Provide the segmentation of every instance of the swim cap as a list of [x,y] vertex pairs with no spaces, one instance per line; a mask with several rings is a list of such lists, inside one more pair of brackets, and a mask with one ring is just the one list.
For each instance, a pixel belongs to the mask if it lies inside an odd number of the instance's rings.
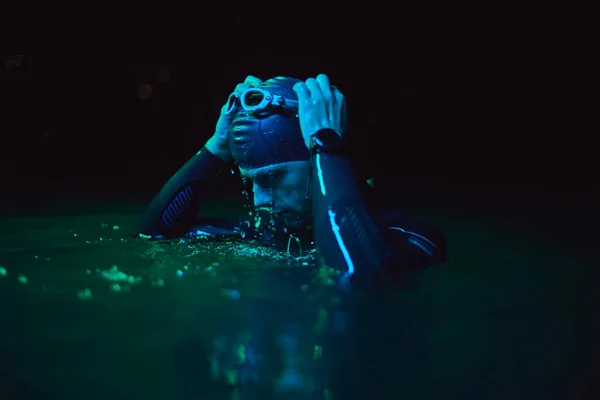
[[[298,99],[292,87],[301,80],[287,77],[277,77],[268,80],[259,85],[255,95],[240,96],[249,104],[245,107],[241,107],[234,118],[230,133],[230,148],[233,159],[240,168],[248,170],[291,161],[306,161],[310,160],[310,154],[304,143],[298,117],[297,104]],[[257,104],[267,104],[270,106],[252,110],[253,100]]]

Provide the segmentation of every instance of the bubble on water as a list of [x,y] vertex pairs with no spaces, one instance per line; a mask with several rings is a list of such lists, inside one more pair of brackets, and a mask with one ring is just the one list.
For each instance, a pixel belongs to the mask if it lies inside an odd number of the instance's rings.
[[226,371],[225,369],[225,374],[228,385],[234,386],[235,385],[238,383],[238,370],[228,369]]
[[151,286],[154,287],[161,287],[165,286],[165,284],[164,280],[160,279],[158,279],[156,280],[151,282]]
[[226,258],[232,257],[236,259],[256,259],[258,258],[276,262],[285,261],[290,265],[301,265],[306,266],[315,265],[316,261],[315,259],[316,249],[311,249],[298,256],[283,252],[271,247],[262,246],[256,241],[239,242],[225,241],[216,241],[201,245],[200,243],[195,244],[195,249],[189,256],[190,258],[202,253],[212,253],[216,252],[220,256]]
[[114,283],[110,285],[110,290],[116,292],[121,292],[121,287],[118,283]]
[[90,289],[89,288],[85,288],[83,289],[78,291],[77,293],[77,297],[81,300],[91,300],[92,298],[92,293]]
[[138,276],[138,277],[132,275],[128,275],[123,272],[119,270],[117,265],[113,265],[110,269],[102,271],[101,276],[105,279],[114,282],[125,282],[130,284],[134,284],[142,282],[142,278]]

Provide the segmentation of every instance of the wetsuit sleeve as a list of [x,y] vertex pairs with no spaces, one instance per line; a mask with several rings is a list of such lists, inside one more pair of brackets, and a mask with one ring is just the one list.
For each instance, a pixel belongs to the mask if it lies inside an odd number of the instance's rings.
[[419,268],[443,262],[447,259],[445,239],[440,230],[431,225],[419,222],[412,222],[392,214],[382,220],[375,221],[360,195],[358,184],[348,160],[341,155],[321,153],[314,156],[312,160],[313,172],[313,214],[316,244],[328,266],[343,271],[345,275],[354,279],[370,279],[376,277],[382,277],[409,269]]
[[141,218],[136,229],[136,233],[154,238],[171,238],[184,235],[194,224],[198,206],[206,194],[210,186],[227,162],[219,159],[204,147],[170,178],[153,200]]
[[369,213],[360,195],[358,184],[348,159],[338,154],[319,153],[312,157],[312,178],[313,223],[315,234],[315,242],[327,266],[344,272],[345,276],[354,278],[379,274],[391,258],[392,252],[377,224]]

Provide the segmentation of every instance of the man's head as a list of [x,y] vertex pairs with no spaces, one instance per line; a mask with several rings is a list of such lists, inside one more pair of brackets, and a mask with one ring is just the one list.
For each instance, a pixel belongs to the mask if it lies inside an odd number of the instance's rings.
[[253,181],[254,201],[256,207],[269,209],[273,213],[279,215],[292,225],[297,226],[310,223],[310,154],[304,143],[298,118],[297,99],[293,86],[300,80],[284,77],[277,77],[266,81],[259,85],[258,90],[252,89],[240,96],[242,107],[233,120],[230,136],[231,153],[243,176]]

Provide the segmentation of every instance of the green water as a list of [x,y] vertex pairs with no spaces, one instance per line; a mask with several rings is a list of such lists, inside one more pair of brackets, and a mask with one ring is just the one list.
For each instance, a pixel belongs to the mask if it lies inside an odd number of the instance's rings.
[[[453,258],[448,263],[409,278],[404,288],[360,298],[341,298],[317,267],[282,260],[271,261],[234,243],[144,242],[127,237],[144,205],[80,203],[76,208],[65,207],[28,216],[14,213],[0,221],[0,263],[7,275],[0,278],[0,399],[296,399],[339,398],[416,399],[441,398],[452,399],[591,398],[600,354],[595,344],[600,331],[596,315],[597,305],[592,272],[599,263],[592,249],[548,232],[540,221],[468,216],[454,209],[429,214],[445,228]],[[250,390],[211,380],[210,360],[216,338],[228,338],[229,347],[244,341],[243,335],[266,335],[263,341],[266,363],[263,381]],[[296,355],[307,377],[315,377],[323,387],[313,393],[283,393],[272,390],[282,364],[278,336],[292,330],[299,343]],[[101,273],[116,265],[119,271],[139,279],[116,286]],[[339,309],[353,316],[344,334],[334,332]]]

